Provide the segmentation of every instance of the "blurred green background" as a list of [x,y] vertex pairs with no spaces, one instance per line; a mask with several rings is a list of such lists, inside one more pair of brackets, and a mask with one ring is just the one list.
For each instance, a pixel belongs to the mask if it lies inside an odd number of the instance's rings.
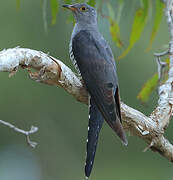
[[[88,114],[88,110],[87,106],[75,101],[73,97],[66,93],[63,89],[34,82],[29,79],[26,70],[21,70],[14,76],[8,79],[8,73],[0,73],[0,80],[1,84],[0,93],[0,119],[10,122],[21,128],[29,131],[30,125],[39,126],[39,132],[30,137],[39,143],[35,149],[30,148],[25,141],[25,137],[1,125],[0,126],[0,180],[73,180],[79,180],[84,179],[84,172],[85,150],[87,134]],[[9,48],[19,46],[48,52],[52,55],[60,59],[71,68],[73,68],[68,54],[68,45],[71,33],[73,27],[72,23],[67,23],[69,12],[63,11],[60,7],[57,19],[57,23],[53,26],[51,24],[51,16],[49,3],[47,7],[48,29],[46,34],[44,29],[41,4],[41,0],[21,0],[21,6],[19,10],[16,9],[16,1],[12,0],[0,0],[0,49]],[[129,142],[128,147],[124,147],[111,129],[105,123],[101,132],[94,167],[90,179],[94,180],[98,179],[103,180],[107,179],[132,180],[138,179],[143,180],[173,180],[173,168],[172,164],[158,154],[151,151],[143,152],[146,145],[143,141],[136,137],[128,136]],[[153,55],[154,52],[163,50],[168,41],[168,37],[167,25],[164,18],[150,53],[145,51],[148,45],[153,21],[151,19],[146,26],[141,38],[128,55],[117,63],[118,72],[121,95],[121,99],[127,104],[143,112],[148,115],[155,108],[157,101],[157,95],[156,90],[152,95],[149,101],[145,106],[140,104],[136,97],[144,82],[156,72],[157,68]],[[127,1],[122,14],[120,26],[122,39],[125,45],[127,44],[134,14],[135,5],[136,1]],[[111,40],[109,32],[108,21],[99,17],[99,29],[110,44],[113,50],[115,56],[121,55],[120,51]],[[171,123],[165,135],[172,141],[172,124]]]

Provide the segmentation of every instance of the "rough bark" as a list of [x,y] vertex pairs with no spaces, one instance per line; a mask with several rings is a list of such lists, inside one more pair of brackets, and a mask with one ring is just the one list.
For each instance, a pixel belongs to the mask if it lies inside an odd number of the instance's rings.
[[[163,84],[159,87],[158,92],[159,98],[157,107],[154,110],[149,117],[146,116],[142,113],[130,107],[122,102],[121,105],[121,109],[123,120],[123,125],[126,131],[128,131],[132,134],[139,137],[145,141],[152,150],[158,152],[167,159],[172,162],[173,160],[173,146],[164,136],[164,130],[168,127],[170,119],[172,115],[173,97],[173,39],[172,6],[173,0],[164,1],[166,5],[165,12],[167,19],[168,26],[170,34],[169,50],[164,53],[155,54],[158,62],[160,62],[160,56],[169,55],[170,61],[168,76],[168,80]],[[10,72],[10,76],[17,72],[18,68],[27,68],[31,79],[39,82],[64,88],[67,92],[73,96],[74,98],[82,103],[87,104],[88,102],[88,94],[81,82],[80,78],[73,72],[64,64],[59,60],[48,55],[42,52],[29,49],[26,49],[17,47],[17,48],[10,49],[4,50],[0,52],[0,72]],[[158,63],[160,72],[161,67],[161,63]],[[35,70],[35,72],[30,71],[31,68]]]

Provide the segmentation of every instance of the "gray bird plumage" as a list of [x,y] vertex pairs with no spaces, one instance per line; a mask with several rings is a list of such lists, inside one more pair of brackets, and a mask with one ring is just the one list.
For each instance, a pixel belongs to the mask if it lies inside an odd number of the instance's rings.
[[[96,11],[93,7],[86,5],[88,4],[82,3],[80,4],[75,4],[70,6],[75,7],[79,8],[78,9],[76,14],[76,12],[73,12],[75,19],[77,23],[75,25],[73,29],[69,46],[69,50],[70,58],[72,62],[78,73],[79,75],[80,73],[80,71],[77,65],[77,63],[74,56],[72,49],[72,41],[76,34],[80,32],[82,30],[91,30],[95,29],[97,33],[97,15]],[[86,11],[88,12],[84,14],[79,11],[78,11],[81,7],[85,7],[85,6],[90,8],[90,11]],[[65,5],[66,7],[70,5]]]
[[121,119],[120,102],[118,80],[116,70],[116,66],[112,52],[110,47],[105,40],[98,30],[97,21],[97,15],[96,10],[92,7],[84,3],[79,3],[81,4],[65,5],[64,6],[72,11],[76,21],[72,34],[70,42],[70,57],[73,63],[80,74],[88,91],[90,96],[89,125],[88,132],[87,153],[85,169],[85,173],[86,177],[89,177],[92,169],[96,150],[98,139],[99,133],[101,129],[103,122],[104,118],[108,124],[116,133],[120,138],[125,145],[127,145],[127,140],[121,123]]

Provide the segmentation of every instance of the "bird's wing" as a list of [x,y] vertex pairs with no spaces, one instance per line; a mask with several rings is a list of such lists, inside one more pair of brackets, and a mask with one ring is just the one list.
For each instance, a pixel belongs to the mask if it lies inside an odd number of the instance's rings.
[[90,99],[89,112],[89,120],[88,131],[87,148],[86,162],[85,167],[85,173],[86,177],[89,177],[94,163],[94,160],[97,146],[99,135],[100,130],[103,124],[104,119],[102,115],[93,101],[91,97]]
[[89,31],[82,30],[73,38],[72,43],[72,50],[83,80],[91,97],[95,103],[102,114],[104,118],[109,125],[117,134],[121,139],[124,144],[127,144],[127,140],[121,123],[121,119],[120,106],[118,88],[118,81],[117,79],[115,63],[109,53],[107,52],[105,47],[97,40],[93,36]]

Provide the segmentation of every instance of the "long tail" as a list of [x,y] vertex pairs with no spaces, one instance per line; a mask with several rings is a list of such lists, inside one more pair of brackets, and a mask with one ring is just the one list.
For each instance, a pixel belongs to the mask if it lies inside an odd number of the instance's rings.
[[87,179],[90,175],[93,167],[95,156],[97,146],[99,135],[99,133],[103,124],[104,120],[103,116],[102,115],[95,104],[92,100],[93,99],[90,99],[89,116],[88,134],[87,145],[87,152],[85,168],[85,175]]

